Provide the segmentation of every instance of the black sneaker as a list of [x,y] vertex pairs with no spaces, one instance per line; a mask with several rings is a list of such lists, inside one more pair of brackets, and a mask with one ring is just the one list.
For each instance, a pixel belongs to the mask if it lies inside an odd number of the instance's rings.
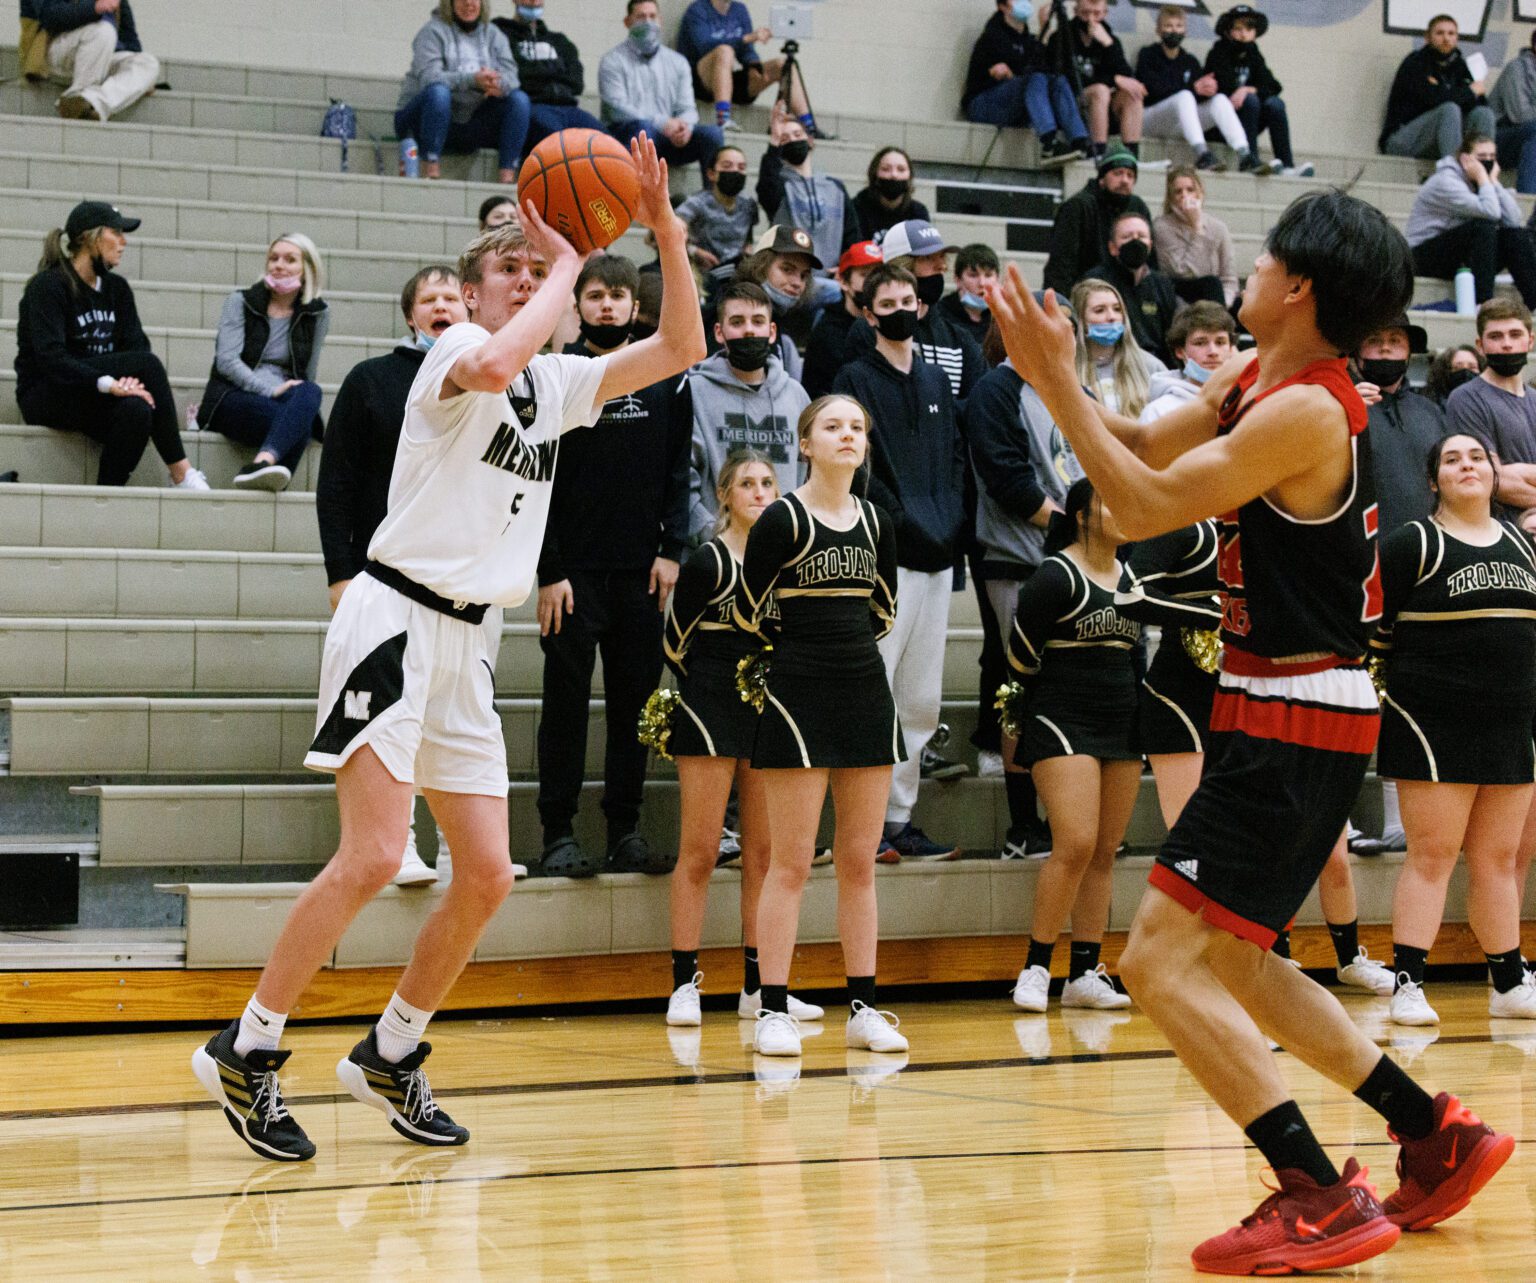
[[615,873],[635,872],[652,875],[670,874],[675,864],[675,856],[668,856],[651,848],[644,838],[638,833],[630,833],[618,839],[609,849],[607,856],[607,871]]
[[961,848],[935,842],[909,821],[901,830],[889,836],[888,843],[905,859],[913,859],[921,861],[938,862],[954,860],[961,854]]
[[431,1044],[423,1042],[413,1052],[398,1063],[389,1063],[378,1054],[375,1028],[337,1064],[337,1077],[355,1099],[384,1113],[393,1129],[401,1136],[416,1143],[431,1146],[456,1146],[466,1144],[470,1135],[467,1129],[455,1123],[434,1101],[422,1064],[431,1051]]
[[1256,173],[1261,167],[1261,163],[1252,151],[1246,151],[1241,154],[1239,162],[1239,173]]
[[921,779],[944,781],[960,778],[971,773],[968,764],[952,761],[943,757],[930,747],[924,746],[920,756],[920,775]]
[[275,493],[285,490],[292,479],[292,471],[279,463],[259,463],[253,462],[237,472],[232,483],[235,489],[261,490]]
[[1225,169],[1225,165],[1220,161],[1210,149],[1205,149],[1197,158],[1195,166],[1197,170],[1221,172]]
[[1052,849],[1052,839],[1049,826],[1042,824],[1020,830],[1010,829],[1005,838],[1005,843],[1000,855],[1003,860],[1018,859],[1040,860],[1050,856]]
[[586,851],[572,835],[565,835],[549,843],[544,849],[541,865],[541,875],[551,877],[590,878],[602,871],[603,865],[599,857]]
[[259,1157],[277,1162],[298,1162],[312,1159],[316,1148],[283,1104],[277,1073],[291,1054],[289,1050],[253,1050],[244,1058],[233,1050],[240,1023],[237,1019],[192,1054],[192,1071],[215,1101],[219,1103],[231,1127]]

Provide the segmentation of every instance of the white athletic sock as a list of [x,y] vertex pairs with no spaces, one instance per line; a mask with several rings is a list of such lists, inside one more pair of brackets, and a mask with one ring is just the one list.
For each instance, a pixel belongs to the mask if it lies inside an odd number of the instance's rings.
[[1383,780],[1382,785],[1383,835],[1399,835],[1403,832],[1397,783],[1392,780]]
[[376,1040],[381,1057],[391,1063],[397,1063],[415,1051],[421,1041],[432,1013],[415,1007],[404,1001],[396,991],[376,1025]]
[[264,1008],[253,995],[242,1014],[234,1046],[236,1053],[244,1058],[252,1049],[277,1050],[286,1020],[286,1013],[276,1013]]

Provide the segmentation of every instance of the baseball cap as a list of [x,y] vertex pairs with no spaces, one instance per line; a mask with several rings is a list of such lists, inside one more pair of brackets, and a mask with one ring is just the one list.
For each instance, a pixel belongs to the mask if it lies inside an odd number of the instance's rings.
[[106,227],[129,234],[140,227],[141,220],[124,216],[115,206],[103,201],[83,201],[73,208],[67,218],[64,229],[67,236],[72,239],[91,228]]
[[853,244],[843,253],[838,263],[838,272],[842,274],[859,267],[877,265],[883,262],[881,247],[873,241],[861,241]]
[[1133,172],[1139,172],[1139,162],[1133,154],[1124,148],[1117,148],[1108,152],[1099,159],[1097,166],[1097,174],[1101,177],[1112,170],[1120,168],[1129,169]]
[[1410,347],[1410,354],[1415,355],[1423,354],[1428,351],[1427,332],[1423,327],[1412,323],[1405,311],[1399,311],[1390,321],[1380,327],[1380,331],[1393,330],[1403,330],[1408,338]]
[[761,235],[751,248],[754,253],[770,250],[777,254],[798,254],[809,258],[813,267],[818,269],[824,266],[815,253],[810,235],[802,229],[786,225],[772,225]]
[[952,249],[943,236],[931,223],[921,219],[908,219],[887,229],[877,241],[883,262],[889,262],[904,256],[918,257]]

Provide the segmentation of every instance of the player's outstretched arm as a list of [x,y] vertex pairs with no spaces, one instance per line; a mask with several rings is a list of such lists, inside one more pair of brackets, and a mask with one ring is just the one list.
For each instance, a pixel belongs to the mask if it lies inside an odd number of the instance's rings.
[[677,218],[670,203],[666,163],[658,158],[652,139],[642,133],[631,144],[631,151],[640,179],[640,194],[635,219],[655,234],[661,266],[663,296],[656,334],[609,355],[597,399],[608,401],[679,374],[704,358],[706,350],[700,302],[688,258],[686,226]]

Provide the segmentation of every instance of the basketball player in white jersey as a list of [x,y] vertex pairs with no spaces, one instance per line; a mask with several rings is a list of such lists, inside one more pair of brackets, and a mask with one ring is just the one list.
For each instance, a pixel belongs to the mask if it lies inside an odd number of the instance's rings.
[[434,1103],[422,1065],[431,1048],[421,1036],[468,960],[483,929],[511,888],[505,752],[482,619],[489,606],[519,606],[534,586],[561,433],[596,422],[605,402],[678,374],[705,355],[700,306],[687,258],[686,230],[670,210],[666,164],[643,135],[631,144],[642,191],[634,217],[656,235],[665,290],[657,334],[601,358],[539,354],[568,310],[582,259],[529,205],[515,222],[487,231],[467,246],[458,266],[470,321],[449,328],[432,347],[411,388],[390,486],[388,512],[370,543],[368,566],[344,595],[326,638],[314,740],[305,765],[335,774],[342,835],[336,855],[297,900],[245,1013],[193,1055],[193,1069],[237,1133],[258,1156],[277,1161],[306,1161],[315,1149],[283,1104],[276,1074],[290,1053],[277,1047],[287,1015],[357,914],[393,877],[411,817],[413,787],[420,786],[454,853],[455,876],[418,936],[412,958],[376,1027],[336,1067],[342,1083],[358,1100],[382,1111],[397,1134],[422,1145],[462,1145],[469,1134]]

